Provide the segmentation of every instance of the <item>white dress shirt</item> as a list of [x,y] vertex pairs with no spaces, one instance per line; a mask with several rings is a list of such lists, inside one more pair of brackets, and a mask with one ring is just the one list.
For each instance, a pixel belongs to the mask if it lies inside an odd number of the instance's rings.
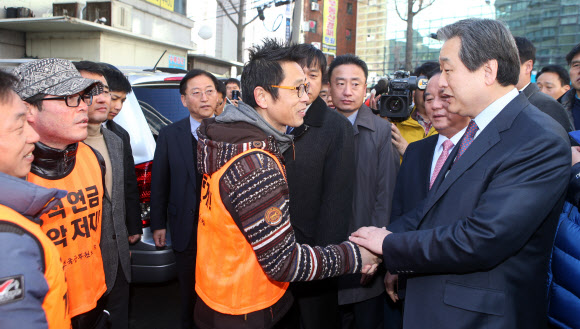
[[486,108],[481,112],[473,119],[477,125],[479,129],[475,134],[474,139],[478,137],[479,135],[492,120],[500,113],[503,108],[515,98],[519,95],[518,89],[514,88],[506,94],[495,101]]
[[430,172],[430,178],[432,177],[437,161],[442,153],[443,151],[443,143],[449,139],[453,143],[453,147],[449,148],[449,155],[457,144],[465,132],[467,128],[467,126],[450,138],[448,138],[438,133],[438,139],[433,156],[432,161]]

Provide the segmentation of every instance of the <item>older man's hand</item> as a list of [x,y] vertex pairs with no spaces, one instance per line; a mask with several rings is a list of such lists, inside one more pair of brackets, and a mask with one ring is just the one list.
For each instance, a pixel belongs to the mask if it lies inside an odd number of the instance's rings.
[[349,240],[361,246],[378,255],[382,255],[382,246],[384,238],[392,233],[385,228],[369,227],[361,227],[349,237]]

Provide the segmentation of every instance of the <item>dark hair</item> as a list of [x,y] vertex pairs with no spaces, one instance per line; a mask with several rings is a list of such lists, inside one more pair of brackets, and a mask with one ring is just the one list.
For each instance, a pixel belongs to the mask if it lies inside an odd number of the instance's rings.
[[389,83],[387,79],[380,79],[372,89],[375,89],[376,93],[376,95],[379,95],[387,92],[388,90],[388,85]]
[[524,37],[515,36],[514,39],[515,40],[519,55],[520,59],[520,64],[522,64],[527,61],[531,59],[534,64],[536,61],[536,49],[534,45],[533,45],[531,41]]
[[285,62],[299,62],[299,58],[289,51],[289,48],[277,40],[269,38],[265,38],[261,46],[255,46],[249,49],[249,60],[244,66],[241,79],[242,83],[242,93],[244,96],[244,102],[254,108],[258,106],[254,97],[254,91],[256,87],[261,87],[272,96],[274,100],[278,100],[278,89],[270,86],[273,85],[278,85],[284,80],[285,76],[281,64]]
[[104,71],[104,67],[100,64],[95,62],[89,61],[80,61],[76,62],[72,62],[78,71],[84,71],[100,75],[104,77],[105,75]]
[[225,84],[221,81],[219,79],[216,88],[217,92],[221,94],[222,95],[222,99],[226,97],[227,90],[226,88],[226,84]]
[[25,100],[25,101],[38,109],[38,111],[42,111],[42,104],[43,100],[47,95],[48,94],[40,93],[39,93]]
[[9,102],[14,96],[15,91],[14,89],[18,82],[17,78],[11,74],[0,70],[0,103],[4,104]]
[[290,51],[294,53],[295,56],[299,58],[298,63],[303,67],[310,68],[314,65],[318,66],[323,76],[326,71],[327,62],[324,53],[319,49],[310,44],[303,43],[290,46]]
[[235,78],[229,78],[225,81],[224,86],[227,86],[227,84],[234,83],[239,87],[237,88],[241,88],[241,85],[239,80]]
[[520,63],[516,44],[512,35],[504,23],[496,20],[488,19],[479,19],[471,18],[459,21],[441,28],[437,33],[438,39],[444,41],[457,37],[461,39],[461,44],[459,52],[459,58],[469,71],[474,72],[488,61],[494,59],[498,61],[497,80],[502,86],[516,85],[519,79]]
[[186,94],[187,84],[189,80],[201,75],[203,75],[209,78],[213,81],[214,86],[217,91],[218,82],[219,82],[217,78],[212,74],[206,71],[198,69],[192,69],[183,77],[180,83],[180,92],[181,96]]
[[368,68],[365,62],[357,56],[352,54],[345,54],[336,57],[331,63],[329,67],[328,72],[329,79],[331,79],[333,70],[338,66],[343,65],[351,64],[359,66],[364,72],[365,78],[365,83],[368,76]]
[[574,57],[579,53],[580,53],[580,44],[577,44],[566,56],[566,58],[568,65],[571,65],[571,63]]
[[322,85],[329,84],[330,84],[329,78],[327,73],[326,73],[322,75]]
[[568,71],[563,67],[559,65],[550,65],[543,67],[536,76],[536,81],[540,76],[541,74],[546,73],[555,73],[558,75],[562,86],[569,85],[570,85],[570,77]]
[[123,92],[127,94],[132,92],[131,85],[129,81],[122,72],[117,69],[109,67],[105,67],[103,71],[104,72],[104,76],[108,84],[110,91],[115,92]]
[[415,76],[424,76],[428,78],[428,79],[435,74],[435,73],[439,71],[440,73],[440,65],[438,62],[432,61],[428,61],[416,67],[412,75]]

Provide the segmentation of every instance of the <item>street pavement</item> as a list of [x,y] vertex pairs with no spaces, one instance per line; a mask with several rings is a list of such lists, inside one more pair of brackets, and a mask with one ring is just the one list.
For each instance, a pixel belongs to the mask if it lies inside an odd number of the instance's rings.
[[130,329],[179,329],[180,304],[179,297],[179,287],[177,279],[166,283],[158,284],[132,284],[131,288],[130,307],[130,319],[129,323]]

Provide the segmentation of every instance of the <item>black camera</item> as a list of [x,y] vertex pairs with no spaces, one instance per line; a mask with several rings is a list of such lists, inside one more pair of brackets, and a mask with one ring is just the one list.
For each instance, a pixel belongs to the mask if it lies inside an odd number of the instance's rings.
[[388,92],[380,97],[379,104],[379,114],[383,117],[387,117],[393,121],[404,121],[410,116],[412,109],[412,91],[418,89],[424,90],[426,87],[428,79],[423,76],[419,77],[411,76],[409,72],[401,71],[396,71],[393,79],[389,81]]
[[238,90],[232,90],[232,100],[239,100],[240,98],[241,92]]

